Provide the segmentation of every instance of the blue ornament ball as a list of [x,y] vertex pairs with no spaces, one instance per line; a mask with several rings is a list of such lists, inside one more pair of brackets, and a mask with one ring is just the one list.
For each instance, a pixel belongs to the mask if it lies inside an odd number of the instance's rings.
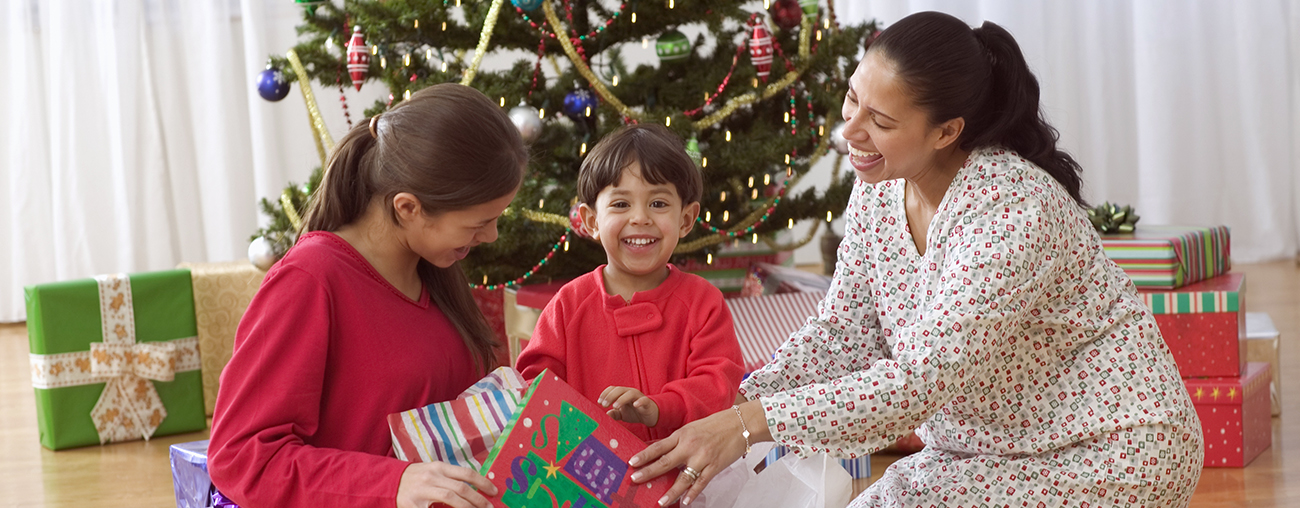
[[259,74],[257,81],[257,89],[262,98],[268,101],[275,102],[284,99],[289,93],[290,85],[284,74],[279,69],[269,66]]
[[532,11],[538,9],[542,4],[543,0],[511,0],[511,3],[516,7],[526,11]]
[[566,95],[563,105],[563,112],[571,118],[576,120],[588,116],[588,108],[590,108],[590,115],[595,115],[597,104],[596,95],[587,89],[578,89]]

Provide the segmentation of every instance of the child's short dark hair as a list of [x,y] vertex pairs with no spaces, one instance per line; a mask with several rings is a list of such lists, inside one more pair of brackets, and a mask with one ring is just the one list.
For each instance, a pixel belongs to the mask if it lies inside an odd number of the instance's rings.
[[584,203],[593,207],[601,190],[618,183],[626,167],[635,161],[640,164],[643,179],[652,184],[673,184],[684,205],[700,201],[703,190],[702,174],[686,152],[680,137],[662,125],[654,124],[634,124],[622,128],[601,139],[583,161],[578,178],[578,197]]

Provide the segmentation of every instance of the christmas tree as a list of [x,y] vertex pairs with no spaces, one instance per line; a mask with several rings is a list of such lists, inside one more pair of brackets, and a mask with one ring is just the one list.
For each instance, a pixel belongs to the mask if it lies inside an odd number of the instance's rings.
[[[586,152],[605,134],[631,122],[661,122],[682,136],[701,170],[706,184],[700,220],[692,234],[680,242],[674,261],[691,259],[708,264],[718,249],[736,242],[766,242],[778,250],[790,250],[812,239],[815,229],[805,238],[778,243],[773,234],[803,220],[824,223],[843,211],[852,185],[852,173],[837,174],[827,189],[787,192],[821,157],[847,149],[837,136],[841,104],[858,57],[876,31],[874,22],[844,27],[836,21],[833,0],[783,0],[767,3],[718,0],[511,0],[407,0],[298,2],[306,4],[299,44],[284,57],[274,55],[268,73],[283,71],[287,80],[314,81],[324,86],[384,86],[390,94],[364,110],[367,117],[380,113],[416,90],[438,83],[456,82],[475,87],[507,108],[531,149],[532,159],[517,198],[499,222],[500,240],[480,247],[462,263],[471,281],[494,287],[515,285],[531,278],[567,278],[586,272],[606,260],[602,248],[573,230],[576,175]],[[294,221],[283,205],[263,202],[274,222],[258,234],[289,240]],[[522,51],[532,56],[493,70],[481,65],[485,55]],[[322,155],[332,142],[317,114],[313,123]],[[656,56],[634,67],[626,56],[652,48]],[[291,186],[282,202],[300,205],[302,189]],[[308,88],[304,92],[310,111],[315,107]],[[283,87],[263,92],[283,97]],[[683,30],[700,32],[692,41]]]

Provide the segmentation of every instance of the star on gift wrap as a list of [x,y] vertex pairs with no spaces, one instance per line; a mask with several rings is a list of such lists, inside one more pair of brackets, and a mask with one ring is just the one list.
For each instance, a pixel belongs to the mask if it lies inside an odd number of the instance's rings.
[[558,464],[552,464],[548,463],[548,465],[542,467],[547,471],[546,476],[547,478],[551,478],[556,477],[558,471],[562,469]]

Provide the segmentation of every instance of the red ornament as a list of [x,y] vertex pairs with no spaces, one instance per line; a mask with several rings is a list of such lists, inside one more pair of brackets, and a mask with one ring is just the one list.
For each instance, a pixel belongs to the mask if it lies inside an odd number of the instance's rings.
[[581,215],[579,211],[580,203],[574,203],[571,207],[569,215],[571,229],[580,237],[590,239],[591,237],[584,227]]
[[772,17],[776,25],[786,30],[799,26],[802,20],[803,13],[802,8],[797,0],[777,0],[769,7],[769,13]]
[[772,61],[773,45],[771,36],[766,27],[762,23],[754,25],[753,34],[749,44],[752,63],[757,70],[757,76],[765,81],[769,75]]
[[363,83],[367,76],[370,63],[370,53],[366,45],[364,37],[361,32],[361,28],[358,24],[354,29],[351,40],[349,41],[347,53],[348,59],[348,71],[356,91],[360,91]]

